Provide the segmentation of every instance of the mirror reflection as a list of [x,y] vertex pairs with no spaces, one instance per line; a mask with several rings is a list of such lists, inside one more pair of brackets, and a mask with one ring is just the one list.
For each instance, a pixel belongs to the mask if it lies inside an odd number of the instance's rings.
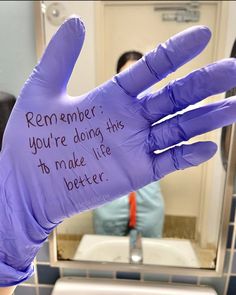
[[[174,173],[160,180],[96,209],[82,213],[64,221],[56,230],[58,259],[63,260],[69,260],[149,264],[201,268],[215,268],[217,247],[225,177],[220,150],[212,159],[203,165]],[[45,19],[45,38],[47,43],[65,17],[75,13],[81,15],[86,25],[87,31],[87,38],[79,61],[74,70],[69,89],[71,95],[81,94],[93,88],[129,66],[158,44],[166,40],[173,35],[189,27],[200,24],[208,26],[214,36],[207,47],[200,55],[177,71],[147,91],[152,92],[162,87],[172,80],[183,76],[196,69],[214,61],[216,56],[219,8],[217,1],[212,2],[198,1],[184,3],[180,1],[171,2],[167,1],[133,1],[125,3],[120,1],[62,1],[54,8],[55,3],[51,1],[45,1],[46,8]],[[221,131],[217,130],[195,138],[190,142],[211,140],[219,144]],[[212,102],[220,98],[215,96],[209,98],[200,104]],[[53,9],[59,11],[60,19],[52,14]],[[83,77],[82,84],[78,85],[78,76]]]

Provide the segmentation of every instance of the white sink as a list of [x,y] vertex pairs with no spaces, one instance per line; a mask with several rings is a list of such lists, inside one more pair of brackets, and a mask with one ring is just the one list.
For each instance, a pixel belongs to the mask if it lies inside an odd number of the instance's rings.
[[[181,239],[164,239],[142,238],[143,262],[144,264],[165,265],[188,267],[200,267],[197,257],[190,241]],[[73,258],[75,260],[98,261],[129,263],[129,237],[110,236],[92,235],[84,235],[77,249]]]
[[143,244],[142,242],[143,250],[143,260],[145,264],[166,265],[185,267],[195,267],[199,269],[200,265],[196,255],[191,243],[189,240],[177,239],[157,239],[143,238]]
[[129,263],[129,241],[128,237],[109,236],[95,235],[84,235],[77,249],[73,258],[75,260],[99,261],[118,262]]
[[208,287],[199,287],[188,285],[183,286],[179,285],[161,284],[128,280],[87,279],[83,278],[67,277],[63,277],[56,282],[55,286],[51,295],[76,295],[80,294],[87,295],[135,295],[175,295],[217,295],[215,291]]

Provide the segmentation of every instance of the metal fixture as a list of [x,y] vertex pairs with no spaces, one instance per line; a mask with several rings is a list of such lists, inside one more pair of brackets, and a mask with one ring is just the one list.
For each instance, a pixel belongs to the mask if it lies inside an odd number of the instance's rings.
[[130,263],[135,264],[140,264],[143,262],[142,245],[141,237],[141,233],[135,229],[132,229],[130,232]]
[[198,22],[200,19],[200,14],[199,5],[198,1],[191,1],[188,3],[175,5],[171,4],[172,5],[168,4],[159,5],[154,7],[154,11],[163,11],[162,16],[162,20],[165,21],[186,22]]
[[[66,9],[64,5],[62,3],[58,2],[54,2],[44,7],[46,17],[51,24],[55,26],[59,26],[64,22],[67,17]],[[43,9],[42,10],[43,12]]]

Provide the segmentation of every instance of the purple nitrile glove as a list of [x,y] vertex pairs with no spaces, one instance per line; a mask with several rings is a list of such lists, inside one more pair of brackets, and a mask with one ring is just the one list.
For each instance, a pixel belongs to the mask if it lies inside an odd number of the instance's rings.
[[0,161],[0,286],[14,285],[28,278],[33,273],[32,262],[38,250],[53,228],[65,218],[87,209],[93,208],[135,190],[176,170],[197,165],[209,159],[216,152],[216,145],[211,142],[200,142],[189,145],[177,146],[157,155],[152,152],[158,149],[165,149],[200,134],[236,121],[236,99],[232,98],[196,109],[153,126],[153,123],[188,106],[210,95],[222,92],[236,85],[236,61],[232,59],[224,60],[194,72],[181,79],[174,81],[156,93],[144,96],[141,100],[137,99],[137,95],[188,61],[202,51],[210,38],[210,32],[206,27],[200,26],[183,31],[155,49],[128,69],[92,91],[80,97],[70,97],[66,91],[67,84],[84,40],[84,27],[78,18],[74,17],[65,22],[52,39],[41,60],[24,86],[10,117],[3,140],[3,146]]

